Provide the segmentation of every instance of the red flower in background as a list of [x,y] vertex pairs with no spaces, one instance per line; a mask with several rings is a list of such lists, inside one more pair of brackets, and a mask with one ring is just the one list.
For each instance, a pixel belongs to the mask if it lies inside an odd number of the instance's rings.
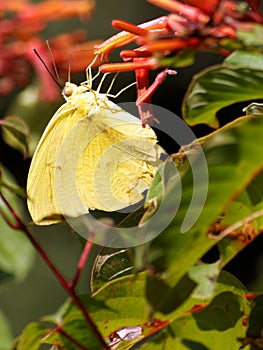
[[[149,2],[164,9],[168,10],[170,14],[142,24],[137,26],[121,20],[112,20],[112,26],[123,31],[96,46],[95,53],[106,59],[113,49],[121,47],[135,41],[139,47],[132,50],[123,50],[119,53],[124,62],[103,64],[99,69],[103,72],[112,72],[135,71],[137,83],[137,103],[139,107],[144,102],[150,102],[151,95],[164,80],[166,76],[166,73],[175,74],[175,71],[165,70],[157,76],[155,82],[149,87],[148,75],[150,70],[155,70],[158,68],[166,66],[164,58],[174,56],[180,51],[191,48],[195,50],[211,50],[225,54],[231,53],[236,47],[231,48],[231,44],[224,48],[223,42],[225,38],[233,42],[236,40],[238,29],[252,30],[252,22],[257,22],[262,23],[263,19],[259,9],[259,0],[248,0],[249,7],[243,2],[231,0],[212,0],[208,1],[198,0],[179,1],[175,0],[146,0]],[[150,111],[141,111],[142,121],[151,124],[154,118]]]
[[[132,42],[136,42],[140,46],[133,50],[123,50],[120,54],[124,61],[131,61],[135,58],[145,58],[142,62],[142,69],[146,64],[146,57],[151,63],[152,69],[156,69],[156,66],[161,66],[160,59],[165,56],[190,46],[202,49],[210,49],[219,50],[220,39],[225,38],[236,39],[237,29],[244,27],[248,28],[250,22],[263,22],[263,18],[256,6],[249,11],[248,7],[244,7],[244,2],[229,0],[216,0],[208,2],[197,0],[187,0],[186,4],[176,0],[146,0],[155,5],[163,8],[171,12],[170,14],[139,25],[134,25],[121,20],[112,20],[112,26],[123,31],[100,44],[96,46],[95,53],[107,58],[113,49],[123,46]],[[105,72],[110,71],[123,71],[132,70],[133,64],[129,65],[122,63],[114,65],[102,65],[101,70]],[[138,64],[134,64],[134,68],[138,68]],[[254,4],[257,1],[247,1]],[[159,64],[156,62],[159,58]],[[155,56],[155,60],[151,59]]]
[[[36,56],[33,49],[37,50],[39,54],[48,66],[52,67],[52,60],[46,42],[42,39],[41,34],[46,28],[49,22],[78,16],[82,19],[88,19],[94,8],[94,0],[46,0],[39,3],[32,3],[26,0],[2,0],[0,4],[0,48],[1,52],[0,61],[0,95],[6,95],[15,89],[21,89],[28,85],[35,73],[40,78],[42,87],[41,92],[41,98],[46,100],[53,101],[57,99],[59,92],[55,84],[50,84],[50,77],[40,61]],[[86,33],[80,30],[71,33],[58,35],[49,41],[55,63],[59,72],[64,78],[69,66],[69,60],[72,53],[76,52],[76,56],[72,61],[71,68],[71,72],[77,72],[85,70],[85,69],[94,57],[93,50],[94,44],[99,42],[86,42]],[[86,51],[81,54],[76,51]]]

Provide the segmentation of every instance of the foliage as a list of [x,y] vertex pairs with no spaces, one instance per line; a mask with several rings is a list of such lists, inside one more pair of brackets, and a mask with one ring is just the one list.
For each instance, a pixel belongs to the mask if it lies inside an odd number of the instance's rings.
[[[206,124],[215,129],[206,135],[185,145],[160,166],[147,194],[146,201],[142,207],[118,220],[115,213],[108,213],[109,219],[115,220],[117,228],[145,227],[165,204],[162,220],[168,220],[169,212],[180,192],[180,204],[175,215],[158,236],[142,245],[129,248],[101,247],[93,265],[91,281],[91,293],[77,294],[76,287],[93,244],[92,239],[96,232],[90,232],[91,240],[85,243],[73,279],[68,281],[48,256],[32,234],[21,201],[25,194],[6,169],[1,166],[0,189],[0,283],[5,284],[11,280],[21,280],[32,265],[32,251],[29,240],[70,296],[56,312],[28,325],[13,343],[12,350],[25,350],[40,349],[44,346],[54,349],[169,349],[187,350],[252,349],[263,348],[263,304],[262,293],[249,291],[237,278],[224,269],[227,264],[263,232],[263,159],[260,151],[263,135],[263,109],[258,100],[263,98],[263,61],[261,37],[263,20],[259,8],[259,1],[247,1],[250,11],[245,3],[225,0],[202,2],[196,0],[184,2],[176,1],[148,0],[172,12],[164,20],[138,27],[122,21],[114,22],[118,28],[127,30],[97,46],[96,53],[106,57],[115,48],[136,40],[140,48],[121,52],[126,62],[115,64],[109,63],[101,66],[101,71],[134,70],[137,81],[137,103],[147,102],[167,74],[174,72],[166,69],[186,66],[192,63],[197,52],[208,48],[227,55],[222,64],[208,67],[194,76],[185,94],[182,109],[182,116],[187,125]],[[16,116],[7,116],[0,121],[3,140],[26,157],[30,154],[29,140],[31,136],[27,124]],[[218,119],[218,113],[233,104],[241,102],[245,105],[254,101],[229,122],[224,116]],[[11,335],[5,317],[0,314],[0,333],[2,350],[10,349]],[[164,67],[163,71],[149,87],[148,78],[149,70]],[[213,263],[206,262],[204,256],[214,248],[218,252]],[[24,12],[16,6],[13,20],[25,21]],[[195,191],[207,194],[204,202],[192,201]],[[142,122],[153,122],[154,116],[148,119],[141,109]],[[179,176],[170,173],[176,164]],[[156,40],[146,35],[155,30]],[[171,120],[168,127],[176,128]],[[197,188],[195,174],[199,174]],[[191,217],[197,218],[189,225]],[[202,159],[207,162],[204,170]],[[4,79],[11,78],[7,73]],[[25,3],[21,6],[32,6]]]

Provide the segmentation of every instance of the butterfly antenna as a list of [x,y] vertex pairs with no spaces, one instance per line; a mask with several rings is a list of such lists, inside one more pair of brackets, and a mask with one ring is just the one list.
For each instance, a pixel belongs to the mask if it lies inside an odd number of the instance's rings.
[[67,81],[70,82],[71,78],[71,65],[73,53],[72,55],[71,53],[69,61],[68,73],[68,77]]
[[45,62],[40,55],[36,49],[33,49],[34,52],[39,59],[46,69],[50,76],[58,86],[62,89],[62,87],[56,76],[53,74]]
[[57,79],[57,81],[61,84],[59,85],[63,85],[61,83],[61,80],[58,73],[56,65],[52,51],[49,44],[48,40],[46,40],[46,44],[48,48],[51,58],[53,66]]

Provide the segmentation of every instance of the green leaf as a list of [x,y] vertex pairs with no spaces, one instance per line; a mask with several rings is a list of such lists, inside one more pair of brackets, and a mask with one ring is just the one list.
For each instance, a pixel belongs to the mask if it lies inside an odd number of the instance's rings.
[[190,296],[195,288],[197,284],[186,275],[184,275],[172,288],[169,284],[164,278],[158,276],[154,276],[148,275],[147,278],[146,291],[146,295],[147,299],[153,307],[152,313],[158,311],[164,314],[168,314],[182,305]]
[[149,189],[147,193],[146,201],[146,205],[147,205],[147,201],[154,199],[162,195],[163,189],[162,177],[160,173],[161,172],[163,167],[159,167]]
[[[263,177],[263,173],[259,172],[252,180],[247,187],[235,200],[231,202],[219,225],[218,234],[223,234],[226,229],[230,230],[229,235],[219,242],[218,247],[220,254],[222,265],[226,264],[242,249],[260,234],[263,228],[263,190],[262,185]],[[253,215],[257,214],[258,212],[259,216],[253,219]],[[229,229],[233,226],[233,230]]]
[[[108,283],[94,294],[92,298],[88,295],[81,296],[81,300],[93,321],[95,322],[99,330],[106,339],[112,333],[123,327],[133,327],[148,323],[148,308],[144,293],[145,283],[145,274],[140,274],[135,276],[127,276],[120,278]],[[70,300],[58,311],[58,316],[54,315],[45,318],[45,321],[58,321],[64,330],[82,344],[91,350],[100,350],[101,346],[93,332],[88,326],[87,322],[83,318],[83,316],[79,309]],[[63,336],[60,336],[61,341],[67,349],[78,349],[70,344]],[[126,340],[124,343],[127,344]]]
[[[167,326],[169,320],[163,320],[160,314],[153,322],[149,322],[148,304],[145,297],[146,277],[146,273],[141,273],[133,276],[127,276],[120,278],[108,283],[95,293],[92,298],[83,295],[82,300],[91,317],[96,324],[103,336],[110,341],[109,337],[121,329],[127,329],[135,327],[142,327],[142,333],[129,341],[121,341],[118,349],[127,348],[139,341],[139,340],[152,334],[157,333],[162,329]],[[65,307],[65,313],[62,321],[63,329],[69,334],[74,334],[75,338],[90,349],[100,349],[88,342],[90,331],[83,319],[82,315],[75,305],[71,303],[70,307]],[[64,340],[64,345],[68,345]]]
[[177,349],[181,350],[192,349],[209,349],[207,350],[222,349],[234,350],[238,349],[240,344],[237,339],[245,333],[246,328],[242,324],[242,319],[246,314],[249,306],[245,298],[229,292],[225,292],[215,297],[210,304],[206,307],[191,313],[186,313],[177,318],[167,327],[153,338],[150,343],[143,344],[138,348],[143,349],[156,350],[160,349],[164,350]]
[[14,116],[9,116],[0,120],[0,125],[2,129],[2,135],[5,142],[10,146],[21,152],[24,156],[25,158],[28,157],[29,148],[29,130],[27,125],[24,120],[18,117]]
[[197,287],[194,290],[192,296],[199,299],[206,299],[212,296],[213,296],[215,290],[216,282],[220,272],[220,268],[221,262],[219,261],[212,264],[199,264],[192,267],[190,269],[188,272],[189,277],[195,282],[197,283]]
[[0,313],[0,350],[7,350],[11,347],[12,341],[12,336],[10,328],[5,316],[4,315],[1,310]]
[[[141,274],[127,276],[120,278],[108,283],[94,294],[92,300],[99,302],[98,309],[91,312],[92,317],[104,335],[106,335],[121,327],[136,326],[147,320],[148,312],[147,302],[146,302],[144,293],[145,285],[145,273],[139,273]],[[102,302],[106,302],[102,310],[101,308]]]
[[263,54],[258,52],[251,52],[239,50],[237,50],[227,57],[224,61],[224,65],[227,66],[240,67],[244,67],[254,69],[262,70],[263,62]]
[[[95,335],[87,326],[87,324],[86,320],[82,320],[80,319],[78,320],[74,320],[65,324],[63,327],[63,331],[64,331],[73,338],[77,340],[80,344],[84,346],[88,349],[91,350],[103,350],[104,348]],[[61,334],[60,337],[62,345],[66,348],[64,349],[73,350],[79,350],[78,346],[72,343],[72,341],[71,341]]]
[[[250,117],[238,121],[232,124],[232,128],[225,128],[222,132],[218,131],[205,143],[204,148],[209,173],[208,194],[205,205],[195,224],[185,233],[181,233],[181,228],[189,207],[194,213],[198,210],[199,202],[193,207],[190,206],[192,197],[193,181],[191,168],[181,177],[182,195],[180,206],[171,224],[152,242],[148,255],[149,263],[158,271],[165,271],[165,281],[169,286],[167,292],[170,296],[170,288],[174,287],[197,261],[213,246],[217,244],[219,240],[216,236],[210,238],[208,234],[210,225],[215,222],[222,213],[226,211],[231,201],[239,195],[263,168],[263,159],[261,154],[258,150],[263,136],[263,118],[257,117]],[[180,189],[176,182],[167,195],[167,200],[173,202],[176,195]],[[202,170],[198,156],[193,167],[201,176]],[[203,191],[206,185],[202,177],[196,190]],[[162,298],[166,298],[165,291]],[[156,299],[152,294],[152,301]],[[238,219],[243,219],[242,214]],[[236,255],[240,249],[235,251]]]
[[152,339],[152,341],[146,342],[138,347],[138,345],[136,346],[131,348],[131,350],[135,349],[150,350],[168,350],[172,349],[181,350],[211,350],[213,349],[209,349],[205,346],[199,341],[194,341],[190,340],[187,336],[186,338],[176,337],[173,333],[171,328],[169,327],[166,331],[166,329]]
[[246,190],[248,196],[250,201],[251,205],[255,206],[263,202],[263,172],[262,172],[258,174],[248,186]]
[[[145,283],[146,273],[141,273],[136,275],[119,278],[108,283],[95,293],[91,299],[87,296],[83,296],[83,301],[93,320],[104,337],[107,338],[115,332],[123,328],[129,329],[129,327],[142,327],[143,333],[140,338],[152,332],[156,332],[166,325],[166,321],[153,324],[149,324],[148,313],[148,305],[145,296]],[[76,322],[83,319],[82,315],[73,303],[64,316],[63,323],[63,329],[67,329],[67,333],[71,332],[71,326]],[[134,343],[138,340],[137,337],[129,341],[122,341],[118,349],[125,348]],[[78,337],[87,347],[87,342],[82,337],[87,336],[88,332],[87,327]],[[89,349],[99,349],[90,345]]]
[[186,67],[193,64],[195,60],[196,52],[196,50],[192,49],[183,49],[177,53],[172,57],[168,57],[160,58],[160,62],[162,66],[167,67],[167,66],[175,68],[184,67]]
[[[210,335],[217,338],[218,345],[223,345],[228,349],[223,341],[236,344],[235,339],[237,333],[239,337],[244,336],[245,329],[239,319],[248,311],[249,305],[245,298],[237,295],[245,294],[245,288],[235,277],[226,272],[221,272],[215,290],[216,297],[205,302],[189,297],[184,304],[175,311],[164,316],[160,313],[153,314],[149,318],[149,308],[145,296],[146,280],[149,276],[145,272],[132,276],[127,276],[119,278],[107,283],[91,297],[87,295],[82,295],[81,300],[85,308],[103,336],[110,343],[119,331],[125,331],[129,334],[139,328],[140,332],[135,333],[133,339],[127,340],[119,340],[118,349],[138,348],[161,349],[214,349],[208,347]],[[44,322],[50,322],[56,325],[60,325],[65,332],[90,350],[100,350],[101,346],[76,305],[69,298],[56,314],[44,318]],[[26,339],[29,344],[36,342],[40,344],[61,344],[67,349],[78,350],[78,347],[60,333],[56,333],[45,327],[38,324],[34,324],[25,328],[19,343]]]
[[183,103],[183,115],[184,119],[188,124],[193,125],[201,123],[204,123],[216,129],[219,125],[218,121],[215,114],[221,109],[235,103],[263,98],[263,71],[259,69],[254,69],[243,67],[229,67],[226,65],[220,65],[205,70],[195,76],[186,93]]
[[18,341],[17,348],[17,350],[37,350],[39,349],[41,344],[41,340],[45,337],[46,333],[46,328],[42,325],[39,323],[31,323],[26,326],[26,327],[23,331],[23,332]]
[[[12,280],[22,280],[26,275],[32,266],[33,265],[34,251],[30,243],[24,235],[20,231],[15,231],[7,225],[2,215],[0,215],[0,228],[1,226],[0,235],[0,283],[9,282]],[[1,190],[15,211],[23,218],[24,216],[24,204],[15,194],[5,187],[2,187]],[[14,180],[8,171],[2,168],[2,181],[5,183],[11,184],[11,186],[16,186]],[[12,218],[9,214],[3,201],[0,198],[0,208],[8,217],[12,222]]]
[[93,293],[103,286],[107,282],[119,277],[126,275],[131,274],[132,270],[133,270],[133,266],[131,262],[131,257],[129,253],[126,249],[121,249],[105,247],[100,251],[95,260],[92,270],[92,285],[91,283]]
[[[17,344],[16,350],[36,350],[40,349],[42,344],[48,344],[56,346],[65,346],[66,349],[73,350],[79,350],[78,345],[75,345],[74,340],[78,341],[78,343],[88,348],[93,349],[102,349],[97,339],[94,335],[91,330],[87,329],[87,322],[83,320],[76,320],[65,325],[63,331],[70,337],[75,340],[68,339],[68,337],[53,328],[47,328],[44,324],[40,323],[31,323],[27,325],[18,339]],[[83,345],[81,342],[83,339]]]
[[[210,231],[215,229],[215,234],[219,235],[221,231],[242,220],[241,224],[229,238],[227,237],[219,242],[218,246],[223,266],[235,256],[242,249],[254,239],[260,231],[263,226],[263,217],[260,216],[253,220],[250,219],[251,215],[263,209],[263,172],[259,170],[252,178],[243,192],[242,192],[231,202],[222,216],[217,218],[216,222],[210,229]],[[200,143],[204,144],[218,136],[220,139],[220,134],[234,127],[242,126],[252,116],[247,116],[239,118],[232,122],[206,136],[199,139]],[[260,117],[259,113],[256,117]]]
[[216,283],[215,293],[213,294],[217,295],[223,292],[229,291],[234,293],[243,295],[247,293],[247,288],[233,275],[227,271],[221,270],[220,274]]
[[24,199],[26,199],[26,194],[24,189],[20,187],[11,179],[12,182],[9,181],[11,180],[7,178],[9,177],[3,174],[7,171],[1,167],[1,162],[0,164],[0,190],[2,190],[2,188],[6,188],[8,190],[12,193]]
[[261,337],[263,338],[262,334],[263,326],[263,316],[262,318],[263,312],[263,295],[260,295],[253,300],[251,312],[249,316],[249,325],[247,333],[248,336],[257,337]]
[[263,26],[260,24],[254,23],[250,23],[251,30],[243,29],[238,29],[237,32],[237,39],[239,39],[245,46],[246,47],[251,49],[251,48],[259,50],[263,50],[262,39],[261,41],[263,34]]

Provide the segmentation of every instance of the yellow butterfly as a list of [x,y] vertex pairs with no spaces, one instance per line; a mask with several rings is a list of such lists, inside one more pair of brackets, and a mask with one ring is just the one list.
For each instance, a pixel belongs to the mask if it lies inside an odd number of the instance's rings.
[[[100,86],[96,91],[91,88],[92,78],[78,86],[70,82],[66,83],[62,93],[66,101],[56,112],[47,126],[40,140],[32,159],[27,182],[28,208],[34,223],[41,225],[53,224],[62,220],[64,216],[76,217],[84,214],[90,209],[97,209],[105,211],[115,211],[133,204],[137,203],[143,199],[143,192],[149,187],[159,163],[160,151],[154,131],[147,125],[143,128],[139,119],[125,111],[108,99],[109,94],[100,93]],[[75,200],[75,192],[84,205],[80,209]],[[67,199],[73,197],[61,206],[63,192],[67,193]],[[72,187],[72,177],[75,181]]]

